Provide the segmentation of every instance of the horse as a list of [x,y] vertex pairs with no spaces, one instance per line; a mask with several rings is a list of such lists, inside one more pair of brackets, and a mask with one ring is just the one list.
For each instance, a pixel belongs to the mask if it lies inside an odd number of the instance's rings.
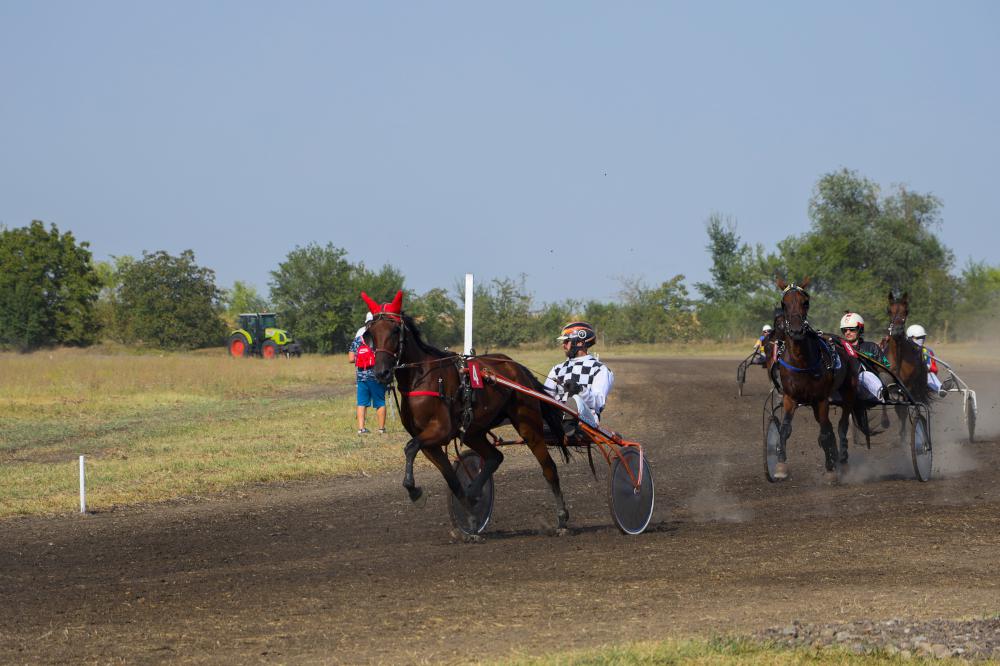
[[[909,313],[908,292],[897,299],[891,290],[888,295],[887,313],[890,319],[885,344],[885,349],[891,372],[896,375],[915,402],[929,403],[930,393],[927,381],[927,369],[920,347],[906,337],[906,320]],[[903,405],[896,405],[896,413],[900,420],[900,440],[904,439],[907,420],[907,407]]]
[[[781,293],[781,316],[776,318],[776,339],[782,349],[776,359],[783,394],[782,419],[778,449],[778,462],[775,468],[775,479],[787,479],[786,445],[792,430],[792,419],[799,403],[811,406],[816,420],[820,425],[819,445],[824,450],[826,472],[834,472],[838,464],[848,461],[847,436],[850,414],[854,412],[858,377],[850,371],[849,354],[839,345],[824,339],[809,325],[807,318],[810,297],[806,289],[810,281],[808,277],[797,285],[779,278],[776,283]],[[839,454],[829,414],[831,397],[838,391],[843,409],[838,426],[840,445]],[[862,424],[856,415],[855,421]]]
[[[503,462],[503,453],[486,437],[489,431],[508,420],[536,457],[555,500],[557,533],[565,532],[569,518],[555,463],[549,454],[542,423],[548,424],[550,431],[563,437],[562,415],[557,408],[545,402],[497,383],[483,382],[482,388],[471,389],[468,368],[475,366],[480,376],[499,375],[540,393],[545,393],[545,388],[527,368],[502,353],[467,357],[436,348],[424,340],[414,320],[402,311],[402,292],[398,292],[393,302],[380,306],[361,292],[373,315],[363,335],[375,354],[374,375],[379,382],[390,386],[394,379],[401,397],[399,407],[401,421],[412,438],[405,446],[406,466],[403,483],[412,502],[420,500],[424,491],[414,483],[413,464],[417,452],[422,452],[440,472],[454,495],[471,514],[487,482]],[[480,469],[467,487],[463,486],[447,456],[446,446],[457,438],[482,457]],[[564,458],[568,459],[568,450],[561,439]]]

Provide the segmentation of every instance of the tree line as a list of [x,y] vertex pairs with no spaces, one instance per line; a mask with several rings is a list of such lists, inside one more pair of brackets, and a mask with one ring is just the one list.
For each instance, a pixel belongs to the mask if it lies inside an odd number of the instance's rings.
[[[809,207],[810,226],[805,232],[776,240],[775,250],[741,239],[735,220],[714,213],[705,221],[711,280],[694,284],[694,296],[680,274],[652,286],[634,277],[622,281],[620,298],[612,302],[567,300],[536,305],[523,276],[499,278],[476,286],[473,297],[477,350],[550,342],[564,323],[578,318],[592,322],[603,344],[655,343],[746,339],[772,320],[778,299],[775,277],[796,281],[811,277],[812,325],[832,332],[844,310],[861,312],[871,331],[884,329],[887,292],[910,293],[911,321],[922,323],[939,340],[995,336],[1000,330],[1000,267],[972,261],[956,271],[954,255],[936,235],[941,225],[941,202],[931,194],[919,194],[898,186],[887,192],[855,172],[846,169],[824,175],[814,188]],[[445,348],[460,345],[464,326],[461,285],[418,293],[406,289],[403,273],[388,264],[377,270],[349,261],[345,250],[332,244],[295,247],[271,274],[267,298],[240,280],[227,290],[217,286],[214,270],[198,265],[191,249],[174,256],[162,250],[95,263],[88,243],[39,220],[23,228],[0,229],[0,303],[7,319],[0,331],[0,346],[25,351],[53,345],[85,346],[104,340],[159,349],[190,349],[223,344],[239,312],[274,311],[307,352],[336,353],[346,350],[367,309],[357,295],[362,289],[380,301],[388,301],[400,288],[406,292],[406,308],[432,343]]]

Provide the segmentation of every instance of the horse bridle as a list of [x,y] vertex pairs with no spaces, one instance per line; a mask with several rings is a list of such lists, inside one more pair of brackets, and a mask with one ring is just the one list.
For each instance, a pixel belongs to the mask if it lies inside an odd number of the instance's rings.
[[[792,337],[789,319],[790,318],[785,311],[783,297],[790,291],[798,291],[805,295],[808,300],[809,294],[806,290],[799,286],[794,284],[788,284],[782,291],[782,299],[781,304],[783,316],[780,325],[787,336]],[[807,320],[808,303],[807,301],[806,314],[802,315],[803,333],[811,328],[810,327]]]
[[393,313],[379,313],[374,315],[371,321],[366,324],[366,332],[377,321],[381,319],[394,319],[398,321],[399,327],[399,342],[396,351],[384,348],[377,348],[373,349],[373,354],[377,357],[378,353],[388,354],[395,359],[395,363],[393,367],[393,371],[402,366],[402,353],[404,342],[406,327],[401,316]]
[[891,319],[887,329],[887,333],[891,338],[893,335],[893,330],[898,325],[901,329],[906,322],[907,315],[903,315],[895,314]]

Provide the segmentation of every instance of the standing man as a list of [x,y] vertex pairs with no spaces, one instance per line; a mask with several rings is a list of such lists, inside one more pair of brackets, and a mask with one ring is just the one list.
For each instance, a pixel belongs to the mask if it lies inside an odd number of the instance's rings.
[[[374,351],[364,340],[364,335],[367,330],[367,326],[363,326],[358,331],[350,346],[348,353],[349,361],[356,366],[357,409],[358,435],[370,434],[365,424],[367,407],[371,406],[376,409],[378,424],[378,434],[385,434],[386,408],[385,401],[386,387],[376,380],[373,368],[375,364],[375,356]],[[366,324],[374,318],[370,311],[366,316]]]

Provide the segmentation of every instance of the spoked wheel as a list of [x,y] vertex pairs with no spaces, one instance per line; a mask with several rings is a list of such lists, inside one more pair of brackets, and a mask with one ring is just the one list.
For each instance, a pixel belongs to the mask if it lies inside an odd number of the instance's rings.
[[975,393],[970,391],[966,396],[965,407],[965,418],[968,430],[970,443],[974,441],[977,413],[977,403]]
[[923,483],[931,479],[933,458],[930,434],[925,415],[919,414],[913,415],[911,437],[911,448],[912,460],[916,478]]
[[249,347],[245,339],[242,335],[236,334],[229,339],[228,349],[230,356],[236,358],[248,356],[249,351]]
[[[448,509],[451,520],[455,528],[467,535],[474,536],[483,532],[491,519],[494,503],[494,481],[492,477],[485,482],[481,495],[471,514],[468,510],[454,494],[448,493]],[[482,465],[482,458],[475,451],[464,451],[453,465],[461,485],[466,488],[472,480],[477,476]]]
[[[619,448],[621,457],[615,457],[609,479],[609,505],[614,523],[624,534],[635,535],[641,534],[648,526],[652,516],[655,496],[653,479],[648,462],[637,447],[627,446]],[[639,479],[641,463],[641,481],[638,488],[634,485],[633,478]]]
[[764,450],[765,472],[767,480],[772,483],[782,480],[775,476],[776,468],[779,461],[778,454],[778,448],[780,444],[780,427],[778,419],[771,415],[766,427],[764,437]]

